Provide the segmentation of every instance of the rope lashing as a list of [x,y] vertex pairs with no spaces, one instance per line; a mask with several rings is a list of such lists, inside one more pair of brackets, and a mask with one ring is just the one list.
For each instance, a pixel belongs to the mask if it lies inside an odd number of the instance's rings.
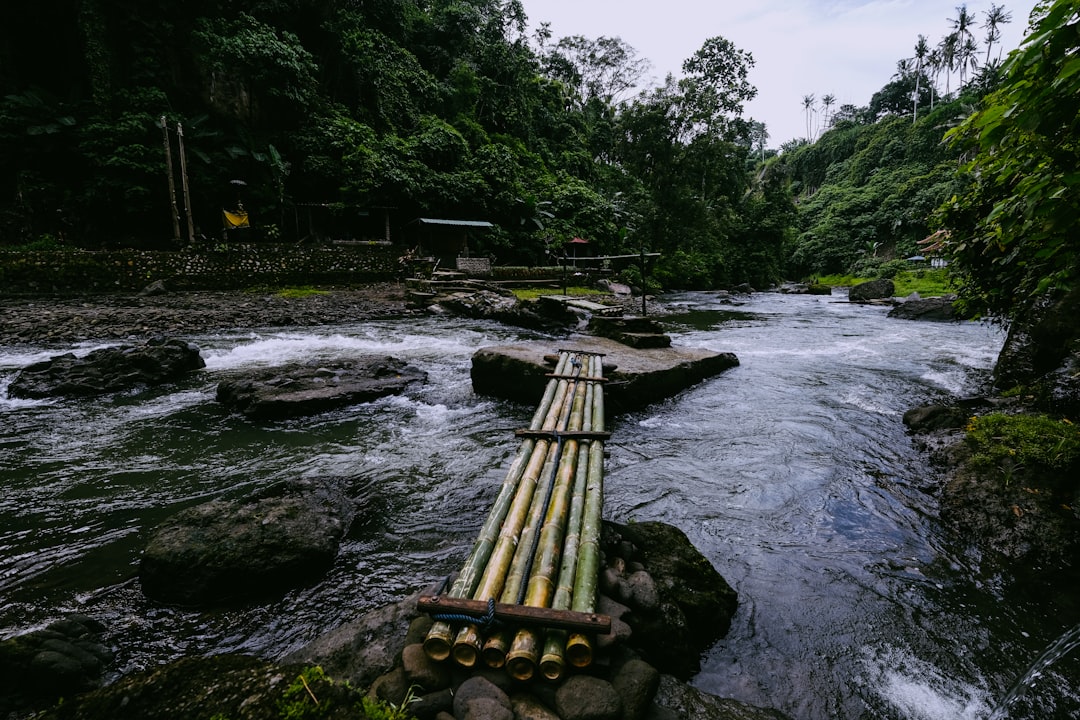
[[477,625],[485,629],[491,628],[496,626],[500,623],[495,617],[495,600],[489,597],[487,610],[483,616],[478,616],[456,613],[448,613],[432,614],[431,617],[435,620],[449,622],[469,623]]

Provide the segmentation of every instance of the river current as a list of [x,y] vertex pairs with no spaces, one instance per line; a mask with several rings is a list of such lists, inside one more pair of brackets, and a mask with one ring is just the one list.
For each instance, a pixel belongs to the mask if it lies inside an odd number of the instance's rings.
[[[67,350],[80,355],[100,346],[0,348],[0,639],[44,625],[66,613],[83,612],[103,621],[118,658],[113,676],[192,654],[244,652],[275,659],[377,606],[392,602],[459,569],[517,446],[513,430],[527,425],[534,408],[473,395],[469,375],[471,356],[481,346],[543,336],[491,323],[431,316],[311,329],[225,333],[187,338],[200,347],[208,367],[180,385],[90,400],[21,401],[7,398],[6,386],[21,367]],[[690,293],[666,298],[678,312],[662,319],[675,344],[735,352],[741,365],[648,409],[610,418],[604,517],[621,522],[658,519],[681,528],[740,595],[730,633],[704,654],[693,685],[707,692],[785,711],[797,719],[894,718],[901,720],[983,720],[1043,649],[1080,620],[1074,588],[1023,579],[993,566],[938,524],[934,490],[939,479],[900,421],[910,407],[979,392],[1004,338],[998,328],[980,323],[927,323],[887,319],[885,308],[847,304],[845,298],[758,294],[729,305],[709,293]],[[143,599],[137,579],[139,553],[153,527],[176,511],[213,498],[238,496],[297,475],[346,477],[363,507],[325,581],[248,609],[201,612],[157,606]],[[222,411],[213,398],[220,379],[257,367],[314,358],[330,361],[367,353],[400,356],[429,373],[429,382],[402,395],[301,420],[259,425]],[[1068,656],[1048,667],[1003,716],[1017,720],[1077,717],[1080,712],[1080,660]],[[569,343],[552,337],[552,350]]]

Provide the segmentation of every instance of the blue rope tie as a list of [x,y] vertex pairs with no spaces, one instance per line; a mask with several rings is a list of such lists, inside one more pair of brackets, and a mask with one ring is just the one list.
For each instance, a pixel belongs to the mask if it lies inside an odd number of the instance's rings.
[[484,615],[479,617],[470,615],[455,613],[449,613],[433,614],[431,617],[436,620],[448,622],[457,622],[475,624],[484,629],[488,629],[497,625],[499,621],[495,617],[495,603],[494,599],[489,599],[487,610]]

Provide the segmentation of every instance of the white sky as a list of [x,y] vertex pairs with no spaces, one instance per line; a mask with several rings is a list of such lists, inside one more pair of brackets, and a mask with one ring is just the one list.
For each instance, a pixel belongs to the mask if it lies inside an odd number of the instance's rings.
[[[990,0],[802,0],[522,0],[532,29],[550,21],[554,40],[570,35],[619,37],[652,63],[651,75],[657,85],[669,71],[679,78],[683,61],[699,50],[707,38],[720,35],[754,56],[755,63],[749,78],[759,95],[744,108],[744,115],[766,123],[770,138],[767,145],[774,148],[791,139],[806,136],[806,120],[802,100],[805,95],[835,95],[834,111],[840,104],[867,105],[873,95],[893,78],[898,60],[913,57],[918,34],[924,34],[932,47],[951,30],[957,7],[963,3],[976,19],[974,32],[985,58],[984,12],[990,8]],[[1021,43],[1035,0],[996,0],[1012,13],[1012,22],[1002,27],[1002,41],[1006,53]]]

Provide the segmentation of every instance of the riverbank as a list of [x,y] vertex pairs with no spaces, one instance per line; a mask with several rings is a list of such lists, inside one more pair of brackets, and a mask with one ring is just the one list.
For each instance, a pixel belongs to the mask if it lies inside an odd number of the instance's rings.
[[70,343],[91,340],[133,339],[226,331],[237,328],[254,329],[273,327],[312,327],[361,321],[407,314],[405,285],[397,283],[378,283],[360,287],[294,295],[276,291],[188,292],[153,294],[110,294],[70,296],[0,297],[0,345]]

